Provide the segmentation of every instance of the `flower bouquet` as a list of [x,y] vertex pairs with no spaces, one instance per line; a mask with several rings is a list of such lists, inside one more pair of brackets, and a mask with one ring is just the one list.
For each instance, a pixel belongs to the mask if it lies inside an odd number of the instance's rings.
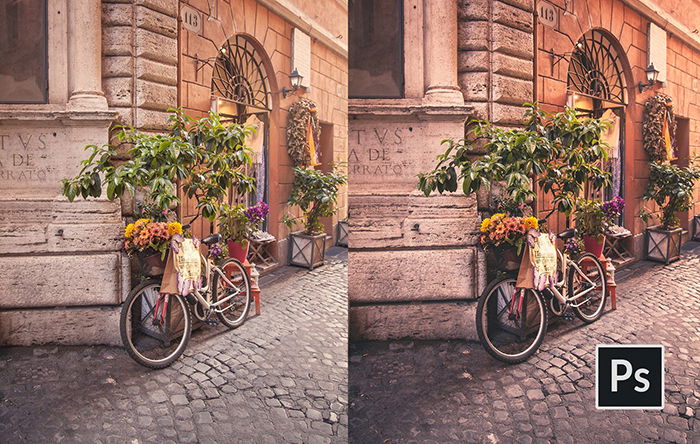
[[523,249],[527,232],[531,229],[538,229],[539,225],[536,217],[518,217],[510,216],[505,213],[497,213],[490,217],[483,220],[480,229],[480,243],[487,253],[487,258],[490,266],[498,269],[509,270],[514,270],[519,267],[520,259]]
[[176,234],[182,234],[182,225],[178,222],[154,222],[152,219],[142,218],[133,223],[128,224],[124,232],[124,240],[123,249],[130,257],[135,255],[141,259],[142,263],[142,269],[145,275],[153,276],[159,274],[164,270],[166,256],[169,249],[172,236]]

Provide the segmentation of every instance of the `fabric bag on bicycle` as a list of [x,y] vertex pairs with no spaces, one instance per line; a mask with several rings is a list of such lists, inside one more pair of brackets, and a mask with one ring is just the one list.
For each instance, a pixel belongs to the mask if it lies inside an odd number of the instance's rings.
[[516,283],[516,288],[525,288],[538,290],[542,290],[555,284],[557,277],[557,251],[554,243],[555,237],[553,234],[542,233],[535,229],[530,229],[526,235],[526,239],[525,248]]

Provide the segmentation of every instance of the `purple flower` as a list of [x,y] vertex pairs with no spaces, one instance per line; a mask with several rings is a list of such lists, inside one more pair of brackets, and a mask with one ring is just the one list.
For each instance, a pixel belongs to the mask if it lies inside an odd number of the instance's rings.
[[625,205],[625,201],[619,196],[615,196],[609,201],[603,203],[601,208],[606,217],[610,218],[614,218],[622,214]]
[[244,211],[244,214],[253,225],[256,225],[264,221],[269,212],[269,206],[264,202],[260,201],[255,205],[250,207]]
[[217,259],[221,256],[223,251],[222,247],[220,243],[214,243],[216,244],[212,244],[209,250],[210,255]]

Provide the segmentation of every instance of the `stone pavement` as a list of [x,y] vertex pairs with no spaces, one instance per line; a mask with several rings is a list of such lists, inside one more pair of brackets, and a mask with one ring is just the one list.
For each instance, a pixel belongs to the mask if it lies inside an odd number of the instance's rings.
[[123,349],[112,347],[45,347],[0,349],[0,443],[88,442],[93,443],[197,442],[204,443],[327,443],[347,442],[347,263],[345,250],[341,250],[325,266],[312,271],[287,267],[264,278],[262,316],[251,318],[240,328],[231,332],[223,326],[207,327],[195,332],[186,353],[172,367],[157,371],[145,369],[131,360]]
[[[700,243],[690,243],[681,260],[667,266],[640,261],[620,273],[616,311],[608,311],[595,324],[585,325],[580,321],[561,321],[549,330],[540,351],[525,363],[509,366],[491,358],[478,343],[458,341],[399,341],[350,344],[350,443],[369,443],[522,442],[591,442],[641,443],[653,442],[700,443]],[[665,344],[666,362],[665,410],[661,411],[601,411],[595,409],[595,346],[600,343]]]

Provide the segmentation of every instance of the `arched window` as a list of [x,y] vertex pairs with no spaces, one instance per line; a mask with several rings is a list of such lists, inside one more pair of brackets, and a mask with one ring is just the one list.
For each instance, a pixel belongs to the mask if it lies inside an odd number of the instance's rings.
[[[212,86],[212,95],[233,102],[244,108],[237,111],[239,115],[263,110],[268,111],[272,110],[271,95],[267,73],[262,62],[264,54],[258,54],[258,50],[249,39],[241,35],[230,38],[222,47],[213,69]],[[245,109],[251,107],[256,110]]]
[[[620,55],[606,34],[598,30],[591,30],[582,37],[577,43],[571,57],[568,74],[568,88],[571,92],[585,96],[597,101],[604,101],[612,104],[627,105],[626,87]],[[601,105],[606,109],[610,106]],[[596,108],[601,107],[599,103]]]

